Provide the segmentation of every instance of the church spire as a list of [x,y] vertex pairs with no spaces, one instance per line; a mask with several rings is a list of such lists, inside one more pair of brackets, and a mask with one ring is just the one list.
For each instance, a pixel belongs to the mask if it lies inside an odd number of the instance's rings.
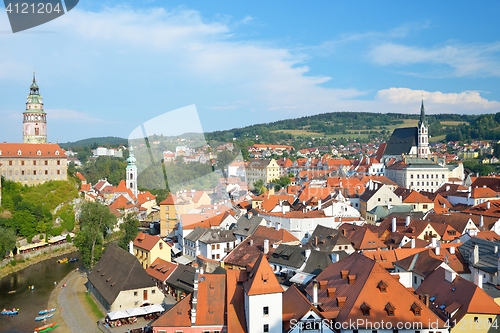
[[423,124],[425,125],[425,109],[424,105],[423,98],[422,99],[420,112],[420,116],[419,127]]

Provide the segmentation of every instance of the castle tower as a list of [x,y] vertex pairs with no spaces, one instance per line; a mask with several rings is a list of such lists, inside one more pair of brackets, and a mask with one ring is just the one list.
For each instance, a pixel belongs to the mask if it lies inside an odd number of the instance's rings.
[[47,144],[46,112],[44,113],[42,96],[40,94],[38,85],[36,84],[35,73],[33,73],[33,81],[30,87],[30,92],[27,98],[26,109],[23,115],[23,142],[26,143]]
[[425,110],[423,101],[422,99],[420,118],[418,125],[418,137],[417,152],[417,156],[423,158],[427,158],[430,154],[430,152],[428,144],[428,127],[427,123],[425,119]]
[[137,185],[137,167],[135,163],[136,159],[133,153],[133,148],[131,145],[129,151],[129,156],[127,160],[128,164],[126,168],[126,187],[131,190],[133,194],[137,197],[138,192]]

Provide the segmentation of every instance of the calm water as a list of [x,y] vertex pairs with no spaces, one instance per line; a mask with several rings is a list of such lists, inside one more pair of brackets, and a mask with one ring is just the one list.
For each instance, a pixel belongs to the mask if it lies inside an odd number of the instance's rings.
[[[15,316],[0,315],[0,332],[19,333],[33,333],[35,328],[44,324],[34,320],[40,310],[46,309],[50,295],[54,288],[54,281],[59,282],[70,272],[78,267],[81,262],[62,264],[56,263],[59,257],[46,260],[0,279],[0,310],[7,308],[20,308],[19,314]],[[72,257],[77,256],[77,253],[72,253],[60,257]],[[30,290],[28,287],[34,285],[34,290]],[[17,292],[8,294],[14,290]]]

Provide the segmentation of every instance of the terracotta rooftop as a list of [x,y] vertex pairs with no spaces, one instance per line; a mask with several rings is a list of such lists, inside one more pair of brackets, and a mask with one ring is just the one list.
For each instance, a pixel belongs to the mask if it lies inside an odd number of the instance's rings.
[[164,260],[160,258],[157,258],[146,270],[147,273],[151,276],[159,281],[160,281],[164,282],[174,271],[177,267],[178,265],[174,263]]
[[[500,306],[483,290],[471,282],[457,275],[451,282],[446,279],[445,268],[437,268],[431,275],[427,277],[416,291],[417,295],[430,295],[433,300],[431,306],[441,318],[459,322],[467,313],[474,314],[485,314],[500,315]],[[451,317],[447,317],[440,309],[444,305],[443,309],[450,313],[456,311]],[[454,309],[447,308],[455,304]]]
[[243,285],[244,289],[247,295],[251,296],[256,295],[260,295],[276,293],[282,293],[283,289],[279,283],[271,268],[267,259],[264,254],[260,254],[252,269],[250,270],[247,281]]
[[136,247],[149,251],[159,242],[163,242],[163,240],[158,236],[151,235],[141,232],[136,236],[136,237],[133,242],[134,247]]
[[[356,322],[359,318],[364,321],[393,323],[393,328],[399,322],[421,322],[424,329],[429,327],[429,322],[438,323],[439,328],[444,327],[444,322],[433,313],[411,292],[406,288],[393,276],[379,264],[361,254],[355,252],[348,257],[327,267],[316,278],[320,286],[318,292],[318,301],[322,312],[333,312],[338,311],[337,322]],[[313,284],[311,283],[306,289],[307,294],[312,298],[313,294]],[[420,311],[419,316],[412,310],[412,304],[416,304]],[[393,315],[388,311],[393,310]]]

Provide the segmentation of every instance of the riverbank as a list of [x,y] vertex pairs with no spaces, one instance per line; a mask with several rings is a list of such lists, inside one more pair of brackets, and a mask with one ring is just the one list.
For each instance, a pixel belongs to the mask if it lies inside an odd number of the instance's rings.
[[54,258],[62,255],[78,251],[76,247],[70,244],[69,243],[66,247],[52,248],[49,247],[39,254],[35,256],[26,258],[18,257],[13,260],[0,268],[0,279],[10,274],[21,270],[32,265],[48,259]]

